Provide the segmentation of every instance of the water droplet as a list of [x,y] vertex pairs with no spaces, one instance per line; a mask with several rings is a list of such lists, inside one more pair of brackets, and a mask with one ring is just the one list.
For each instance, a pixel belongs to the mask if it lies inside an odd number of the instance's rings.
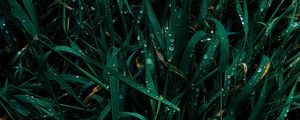
[[138,11],[142,14],[143,12],[143,10]]
[[110,75],[110,72],[107,72],[108,75]]
[[148,58],[146,60],[146,64],[153,64],[153,63],[152,59]]
[[174,50],[174,46],[169,46],[169,50],[172,51]]
[[145,44],[142,45],[146,48],[147,46],[146,42]]
[[207,59],[209,57],[205,54],[203,57],[203,59]]
[[224,91],[223,87],[221,90],[222,91]]
[[200,92],[200,88],[196,88],[196,92]]
[[22,21],[23,23],[27,21],[25,20],[24,18]]
[[170,108],[169,107],[165,107],[165,111],[170,111]]
[[174,39],[170,39],[170,42],[174,42]]
[[78,74],[76,77],[77,78],[79,78]]
[[253,83],[248,84],[251,86],[252,84]]
[[119,95],[119,99],[124,99],[123,95]]
[[82,6],[79,8],[82,10],[85,8]]
[[258,72],[257,70],[258,73],[262,72],[262,68],[258,68]]
[[167,6],[172,7],[172,5],[170,4]]
[[293,64],[290,64],[289,67],[293,67]]
[[3,25],[3,27],[7,25],[5,23],[1,24]]
[[21,51],[17,51],[19,52],[16,54],[20,55],[21,53]]
[[171,37],[173,35],[169,33],[168,36]]
[[210,41],[211,39],[212,38],[207,38],[207,41]]
[[213,32],[215,31],[211,30],[211,34],[215,33]]
[[91,6],[90,10],[91,8],[91,11],[93,11],[95,10],[95,7]]
[[114,67],[117,65],[115,64],[111,65]]
[[137,36],[137,40],[140,40],[140,36]]
[[147,92],[150,93],[150,90],[148,88]]

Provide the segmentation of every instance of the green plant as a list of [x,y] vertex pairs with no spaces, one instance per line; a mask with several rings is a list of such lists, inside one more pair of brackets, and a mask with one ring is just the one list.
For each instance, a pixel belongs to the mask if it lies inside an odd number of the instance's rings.
[[2,0],[0,6],[1,54],[0,98],[1,113],[2,118],[19,119],[39,119],[43,118],[56,119],[163,119],[247,119],[251,120],[260,119],[283,119],[287,117],[299,119],[299,87],[300,73],[299,34],[299,2],[295,0],[289,1],[256,0],[251,1],[225,0],[121,0],[114,1],[108,0],[49,0],[45,1],[31,0]]

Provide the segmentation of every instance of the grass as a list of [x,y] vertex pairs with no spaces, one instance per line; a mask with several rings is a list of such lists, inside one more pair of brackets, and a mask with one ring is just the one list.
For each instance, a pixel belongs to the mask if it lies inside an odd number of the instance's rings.
[[300,79],[299,26],[299,0],[293,0],[239,0],[119,0],[115,1],[107,0],[51,0],[47,1],[29,0],[1,0],[0,5],[0,28],[1,32],[0,39],[1,44],[0,49],[1,62],[0,67],[0,119],[107,119],[151,119],[155,120],[164,119],[168,120],[195,119],[209,120],[214,119],[247,119],[251,120],[262,119],[300,119],[300,91],[298,83]]

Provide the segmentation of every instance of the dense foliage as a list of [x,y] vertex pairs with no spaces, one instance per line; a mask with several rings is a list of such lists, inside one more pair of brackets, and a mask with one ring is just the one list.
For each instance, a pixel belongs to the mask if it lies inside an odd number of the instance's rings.
[[167,120],[200,119],[204,120],[217,119],[236,120],[247,119],[251,120],[262,119],[300,119],[300,91],[298,83],[300,79],[300,46],[299,42],[300,34],[300,9],[298,0],[0,0],[0,59],[0,118],[5,119],[106,119],[142,119]]

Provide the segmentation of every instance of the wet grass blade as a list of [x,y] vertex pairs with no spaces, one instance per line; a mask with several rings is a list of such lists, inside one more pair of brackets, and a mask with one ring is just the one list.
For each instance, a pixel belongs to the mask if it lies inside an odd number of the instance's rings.
[[220,64],[221,68],[220,69],[222,72],[226,70],[225,69],[228,63],[229,59],[229,43],[227,35],[227,33],[224,27],[219,21],[215,19],[210,19],[216,24],[217,34],[217,35],[220,40]]
[[[26,12],[20,5],[16,0],[8,0],[9,4],[12,9],[12,13],[19,21],[25,29],[27,33],[28,32],[31,36],[36,36],[38,33],[38,31],[35,26],[32,22],[28,15],[27,16]],[[30,5],[27,6],[30,7]]]
[[137,113],[131,112],[121,112],[119,116],[122,117],[133,117],[137,118],[141,120],[147,120],[145,117]]

